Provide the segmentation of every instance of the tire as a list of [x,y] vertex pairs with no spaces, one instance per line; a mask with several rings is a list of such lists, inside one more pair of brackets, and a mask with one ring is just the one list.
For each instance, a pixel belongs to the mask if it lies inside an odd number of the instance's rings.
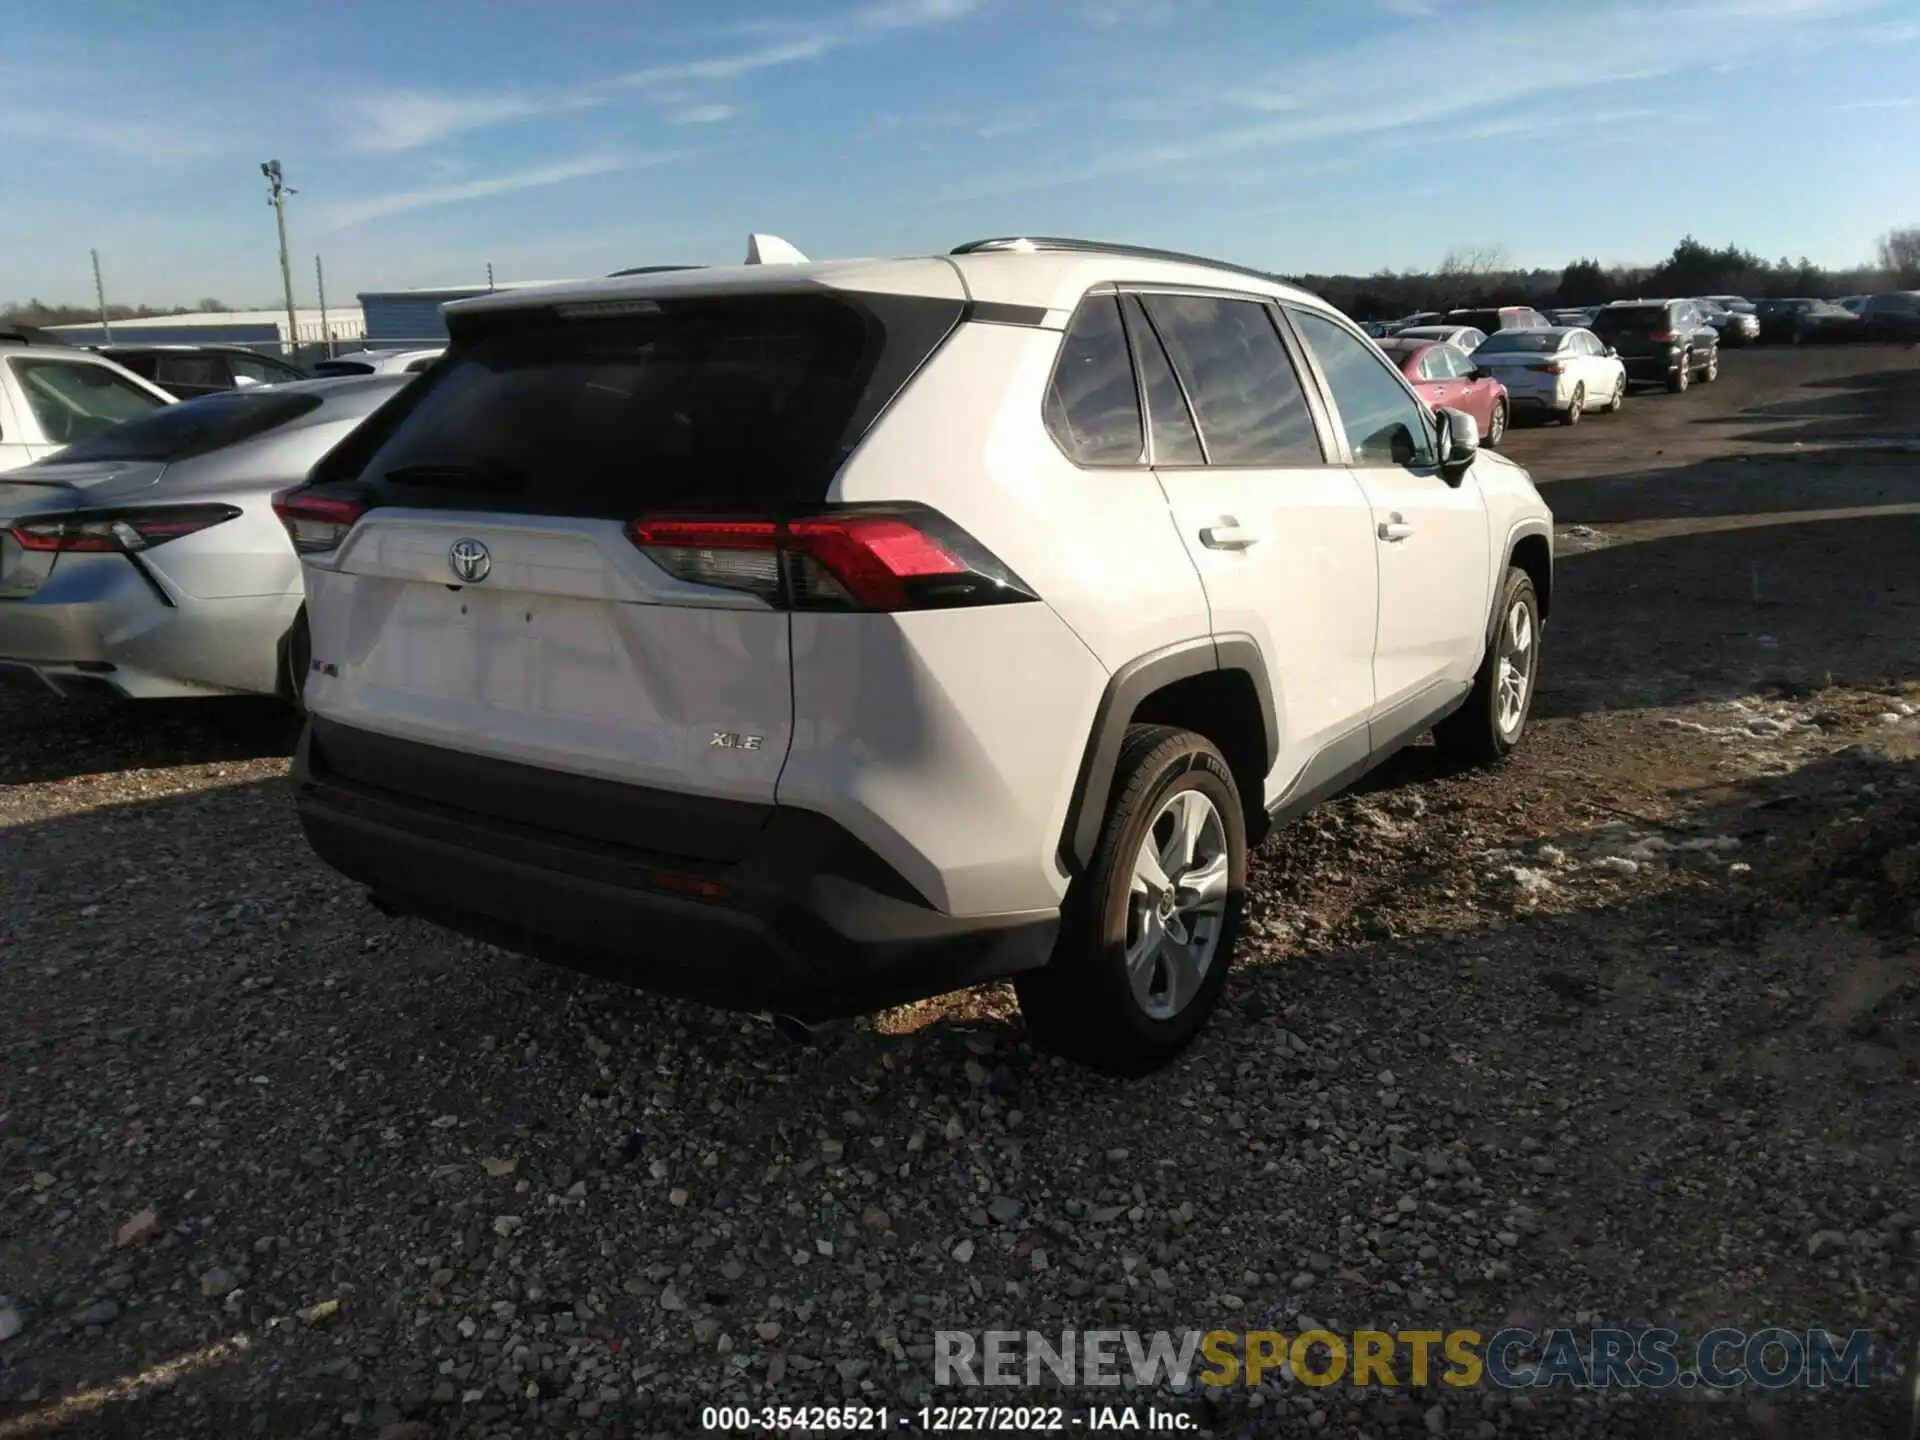
[[1719,377],[1719,351],[1717,346],[1708,353],[1707,362],[1701,373],[1700,378],[1703,383],[1713,383]]
[[1627,377],[1623,371],[1617,388],[1609,403],[1608,408],[1609,413],[1617,413],[1623,408],[1629,384]]
[[305,679],[311,664],[311,646],[307,615],[303,602],[279,647],[279,679],[277,689],[280,699],[298,714],[305,714],[302,695]]
[[[1107,1074],[1135,1077],[1159,1069],[1191,1043],[1218,1004],[1237,939],[1246,873],[1245,827],[1239,793],[1225,759],[1205,737],[1175,727],[1138,725],[1129,728],[1116,767],[1105,822],[1091,863],[1069,888],[1053,957],[1045,967],[1016,976],[1015,987],[1029,1031],[1042,1047]],[[1138,878],[1144,861],[1164,878],[1163,863],[1181,837],[1180,820],[1196,816],[1193,875],[1204,869],[1218,893],[1207,907],[1179,902],[1181,874],[1156,904],[1154,880]],[[1193,945],[1146,949],[1143,964],[1128,966],[1129,940],[1141,949],[1150,925],[1163,936],[1170,905],[1183,930],[1207,937],[1197,957]],[[1180,995],[1171,953],[1199,962],[1176,972],[1191,991]]]
[[1508,405],[1505,400],[1496,401],[1490,417],[1490,425],[1484,442],[1485,448],[1496,449],[1504,438],[1509,425]]
[[1681,361],[1677,369],[1670,373],[1666,381],[1669,392],[1680,393],[1687,391],[1691,382],[1693,364],[1691,352],[1687,352],[1681,357]]
[[1577,384],[1568,408],[1562,415],[1562,423],[1571,426],[1579,424],[1584,413],[1585,401],[1584,384]]
[[[1436,746],[1446,755],[1480,764],[1496,764],[1507,759],[1523,737],[1537,683],[1542,634],[1537,593],[1529,576],[1517,567],[1510,567],[1501,586],[1493,635],[1469,695],[1461,707],[1432,728]],[[1514,614],[1523,609],[1526,619],[1525,658],[1515,705],[1503,703],[1512,698],[1506,666],[1515,656]]]

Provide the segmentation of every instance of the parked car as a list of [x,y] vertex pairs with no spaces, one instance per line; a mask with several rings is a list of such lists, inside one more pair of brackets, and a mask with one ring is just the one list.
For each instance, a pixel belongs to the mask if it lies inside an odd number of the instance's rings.
[[1757,306],[1761,341],[1795,344],[1824,343],[1855,339],[1859,336],[1860,317],[1822,299],[1801,297],[1762,300]]
[[1474,366],[1504,386],[1514,414],[1553,415],[1566,425],[1578,424],[1587,410],[1600,406],[1616,413],[1623,405],[1627,389],[1627,371],[1619,358],[1590,331],[1575,327],[1554,327],[1546,329],[1515,329],[1494,334],[1472,354]]
[[1538,310],[1524,306],[1509,306],[1500,308],[1458,309],[1448,312],[1444,323],[1477,328],[1490,335],[1502,330],[1519,329],[1544,329],[1552,327],[1553,322]]
[[1227,982],[1250,843],[1430,727],[1448,752],[1496,759],[1522,737],[1551,589],[1551,515],[1522,469],[1481,449],[1469,415],[1430,410],[1361,330],[1319,299],[1247,269],[1086,241],[978,241],[940,258],[737,267],[570,285],[564,302],[507,292],[449,304],[450,354],[277,503],[306,565],[313,654],[295,773],[299,817],[319,856],[371,889],[381,906],[660,991],[813,1020],[1011,974],[1035,1038],[1082,1061],[1126,1074],[1162,1064],[1195,1036]]
[[296,695],[294,679],[304,666],[297,620],[302,598],[300,564],[270,505],[273,492],[301,480],[314,462],[408,380],[403,376],[298,383],[234,391],[156,408],[0,479],[0,666],[26,669],[62,694],[103,694],[136,699],[247,693]]
[[0,472],[58,453],[65,445],[97,435],[117,424],[174,403],[174,396],[107,359],[67,344],[42,345],[19,327],[0,330]]
[[1410,328],[1423,327],[1445,324],[1447,318],[1445,312],[1415,312],[1390,323],[1389,335],[1396,335]]
[[1381,350],[1400,367],[1403,375],[1432,409],[1458,409],[1474,417],[1485,447],[1496,448],[1504,437],[1509,424],[1510,404],[1503,384],[1491,374],[1478,368],[1467,351],[1453,344],[1429,340],[1415,340],[1404,335],[1381,342]]
[[418,348],[403,350],[366,350],[345,353],[316,362],[312,367],[314,375],[320,378],[375,374],[417,374],[428,368],[443,352],[443,348]]
[[1869,299],[1868,295],[1861,294],[1841,297],[1832,302],[1851,314],[1859,315]]
[[274,357],[264,356],[239,345],[110,345],[92,348],[182,400],[242,388],[299,381],[309,378],[305,372]]
[[1361,330],[1371,338],[1379,339],[1388,336],[1391,332],[1392,328],[1389,322],[1375,321],[1360,322]]
[[1485,333],[1474,327],[1441,324],[1428,326],[1411,327],[1398,331],[1392,338],[1412,341],[1419,340],[1434,341],[1453,345],[1470,355],[1486,338]]
[[1593,318],[1601,307],[1596,306],[1557,309],[1551,312],[1550,317],[1554,325],[1573,328],[1589,328]]
[[1920,291],[1879,292],[1867,298],[1858,313],[1860,338],[1872,341],[1913,343],[1920,340]]
[[1753,314],[1757,311],[1754,303],[1741,295],[1710,295],[1703,298],[1733,312],[1743,314]]
[[1693,302],[1700,312],[1702,318],[1717,331],[1722,346],[1737,347],[1757,340],[1760,326],[1757,316],[1751,313],[1735,311],[1715,300],[1702,298]]
[[1636,300],[1613,302],[1601,309],[1592,328],[1594,334],[1621,359],[1631,382],[1664,383],[1672,391],[1685,391],[1695,378],[1708,383],[1718,378],[1720,335],[1693,300]]

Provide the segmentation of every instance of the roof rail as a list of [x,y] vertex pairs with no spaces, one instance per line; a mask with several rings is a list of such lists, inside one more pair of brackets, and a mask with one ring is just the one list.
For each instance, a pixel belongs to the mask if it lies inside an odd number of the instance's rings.
[[1193,254],[1149,247],[1072,238],[1039,236],[989,238],[967,242],[949,251],[951,255],[998,253],[1070,253],[1111,255],[1120,257],[1198,265],[1257,278],[1270,283],[1285,283],[1275,273]]
[[65,341],[48,333],[40,327],[13,324],[15,325],[0,325],[0,340],[10,341],[25,345],[67,345]]

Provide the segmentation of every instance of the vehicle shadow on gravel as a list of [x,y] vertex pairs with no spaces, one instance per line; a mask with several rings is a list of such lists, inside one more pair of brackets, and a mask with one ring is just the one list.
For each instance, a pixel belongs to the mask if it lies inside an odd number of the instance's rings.
[[268,698],[213,698],[201,700],[117,701],[56,697],[41,682],[12,675],[0,679],[0,785],[25,785],[101,773],[199,763],[238,761],[291,755],[300,721],[280,701]]
[[[4,1415],[20,1418],[61,1394],[245,1333],[253,1348],[63,1429],[64,1433],[288,1433],[351,1413],[368,1430],[415,1417],[435,1432],[688,1433],[693,1412],[665,1406],[652,1423],[593,1423],[564,1392],[569,1365],[630,1355],[585,1381],[713,1399],[781,1354],[805,1359],[773,1393],[805,1403],[906,1382],[867,1338],[837,1350],[846,1319],[876,1305],[902,1346],[927,1345],[933,1328],[1266,1325],[1293,1330],[1302,1314],[1375,1324],[1575,1325],[1577,1310],[1698,1332],[1713,1323],[1891,1327],[1896,1286],[1913,1287],[1915,1233],[1892,1218],[1914,1193],[1920,992],[1911,952],[1883,942],[1920,902],[1920,814],[1914,768],[1847,756],[1728,790],[1646,854],[1645,882],[1598,865],[1633,837],[1564,833],[1526,844],[1566,914],[1516,913],[1511,890],[1489,891],[1446,928],[1250,961],[1209,1036],[1169,1072],[1126,1085],[1039,1056],[1003,1008],[936,1019],[908,1035],[860,1025],[813,1049],[790,1045],[758,1020],[657,1000],[379,915],[304,852],[280,786],[269,782],[61,818],[0,833],[11,965],[0,972],[0,1051],[12,1060],[0,1125],[0,1287],[26,1320],[8,1347]],[[1506,1412],[1501,1396],[1323,1393],[1332,1433],[1391,1429],[1443,1400],[1461,1434]],[[1883,1389],[1783,1409],[1779,1436],[1888,1433],[1897,1401]],[[1588,1434],[1759,1434],[1741,1406],[1626,1411]],[[1423,884],[1471,888],[1482,861],[1437,849]],[[1287,1434],[1227,1397],[1216,1434]],[[114,1232],[150,1206],[160,1233],[120,1248]],[[512,1334],[560,1367],[513,1371]],[[1302,870],[1370,863],[1338,850]]]
[[1701,417],[1692,423],[1728,429],[1757,426],[1729,438],[1750,443],[1816,446],[1829,441],[1856,442],[1865,439],[1920,439],[1920,355],[1920,351],[1891,353],[1884,367],[1851,375],[1808,380],[1804,387],[1822,394],[1750,407],[1736,414]]
[[[1557,487],[1554,502],[1561,523],[1610,526],[1586,549],[1564,544],[1556,564],[1554,610],[1545,642],[1534,714],[1544,718],[1739,699],[1770,689],[1801,694],[1830,683],[1904,682],[1920,673],[1920,466],[1781,496],[1757,476],[1744,488],[1719,465],[1664,472],[1645,481],[1568,481]],[[1912,505],[1912,511],[1843,517],[1849,509]]]

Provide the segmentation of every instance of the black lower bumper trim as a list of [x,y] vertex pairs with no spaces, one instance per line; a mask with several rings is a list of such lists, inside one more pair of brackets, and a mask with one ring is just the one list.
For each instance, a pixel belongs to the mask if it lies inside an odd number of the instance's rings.
[[[333,868],[369,886],[387,906],[508,949],[653,991],[738,1010],[775,1010],[812,1020],[857,1014],[1010,975],[1046,963],[1058,928],[1056,911],[954,918],[925,906],[878,856],[824,816],[775,806],[751,850],[734,864],[718,865],[477,815],[342,779],[315,752],[310,725],[296,753],[294,775],[299,818],[312,847]],[[851,898],[860,938],[850,938],[821,912],[846,916]],[[458,765],[461,756],[442,751],[443,765]]]

